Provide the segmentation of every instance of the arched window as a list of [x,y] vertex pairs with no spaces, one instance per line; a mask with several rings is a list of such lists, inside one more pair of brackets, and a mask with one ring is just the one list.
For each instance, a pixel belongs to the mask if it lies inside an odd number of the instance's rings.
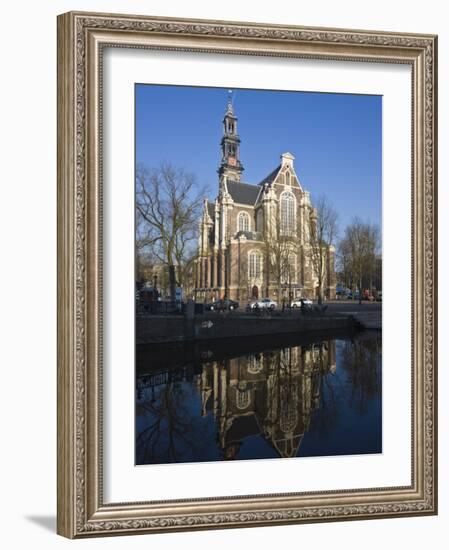
[[248,389],[241,390],[237,388],[236,389],[236,402],[237,408],[241,410],[245,409],[250,405],[251,399],[251,391]]
[[257,251],[252,251],[249,253],[248,272],[250,278],[256,278],[260,277],[261,273],[261,254]]
[[281,234],[286,235],[293,235],[295,232],[295,207],[296,203],[294,195],[289,191],[285,191],[281,196]]
[[280,389],[280,429],[286,434],[291,434],[297,425],[298,421],[298,386],[289,375],[288,379],[284,379]]
[[258,374],[263,368],[263,366],[260,355],[250,355],[248,359],[248,363],[247,367],[248,373],[253,374]]
[[250,219],[248,213],[244,212],[240,212],[238,215],[238,226],[237,230],[240,231],[249,231],[250,229]]
[[289,171],[287,170],[285,174],[285,184],[288,186],[292,185],[291,184],[291,175]]

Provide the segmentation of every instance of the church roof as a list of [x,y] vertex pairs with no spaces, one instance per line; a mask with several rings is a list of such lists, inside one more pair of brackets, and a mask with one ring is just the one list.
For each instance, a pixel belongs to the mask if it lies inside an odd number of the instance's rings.
[[254,205],[260,191],[259,187],[255,185],[251,184],[244,183],[231,180],[227,180],[227,188],[232,198],[235,202],[243,204]]
[[263,185],[266,183],[272,183],[276,177],[281,167],[281,165],[279,165],[267,176],[257,185]]

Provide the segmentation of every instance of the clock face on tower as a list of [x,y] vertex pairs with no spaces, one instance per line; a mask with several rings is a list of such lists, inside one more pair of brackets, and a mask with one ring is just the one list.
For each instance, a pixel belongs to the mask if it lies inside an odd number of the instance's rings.
[[234,166],[236,166],[236,161],[235,157],[228,157],[228,161],[229,165]]

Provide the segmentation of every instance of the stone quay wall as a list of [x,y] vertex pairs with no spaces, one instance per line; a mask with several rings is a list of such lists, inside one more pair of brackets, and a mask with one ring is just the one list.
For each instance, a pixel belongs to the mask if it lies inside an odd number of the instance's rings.
[[136,344],[150,344],[241,337],[252,337],[276,334],[298,334],[310,332],[339,330],[355,328],[358,324],[352,316],[336,315],[322,315],[304,316],[300,315],[276,317],[256,317],[252,315],[203,315],[190,318],[183,316],[157,315],[145,317],[138,317],[136,323]]

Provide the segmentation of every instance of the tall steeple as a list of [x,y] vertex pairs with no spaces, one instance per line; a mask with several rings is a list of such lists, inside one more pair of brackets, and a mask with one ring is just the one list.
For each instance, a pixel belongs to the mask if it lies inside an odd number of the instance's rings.
[[241,175],[244,169],[240,161],[240,139],[237,130],[237,118],[234,114],[232,99],[232,90],[229,92],[227,108],[223,120],[223,136],[221,142],[222,160],[218,172],[220,177],[224,175],[233,180],[240,181]]

